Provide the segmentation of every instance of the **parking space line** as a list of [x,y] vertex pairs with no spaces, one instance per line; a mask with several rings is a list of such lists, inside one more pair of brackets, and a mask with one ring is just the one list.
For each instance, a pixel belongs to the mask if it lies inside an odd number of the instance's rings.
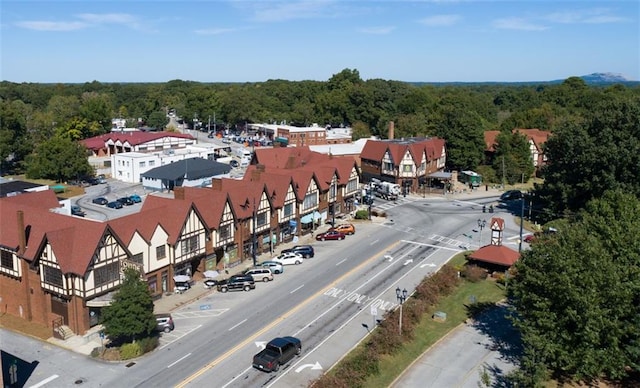
[[194,328],[185,332],[185,333],[179,336],[175,339],[171,341],[160,347],[159,346],[159,351],[172,343],[185,336],[196,330],[202,326],[203,325],[199,325]]

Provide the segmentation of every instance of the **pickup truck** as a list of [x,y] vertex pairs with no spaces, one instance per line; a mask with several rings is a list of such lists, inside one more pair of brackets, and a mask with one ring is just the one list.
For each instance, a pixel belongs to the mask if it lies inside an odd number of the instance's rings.
[[301,354],[301,341],[297,338],[288,336],[275,338],[268,343],[265,348],[253,357],[253,367],[266,372],[277,372],[280,366],[287,363],[295,356]]

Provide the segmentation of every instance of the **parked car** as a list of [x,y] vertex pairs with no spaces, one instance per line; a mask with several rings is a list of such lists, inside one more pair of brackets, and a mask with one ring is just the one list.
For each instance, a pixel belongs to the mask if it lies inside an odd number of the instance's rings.
[[259,267],[255,268],[250,268],[244,271],[242,274],[249,275],[256,281],[268,282],[273,280],[273,274],[269,268]]
[[296,265],[301,264],[304,260],[302,256],[296,253],[290,252],[286,253],[281,253],[281,254],[272,260],[283,265]]
[[314,248],[310,245],[296,245],[291,248],[285,249],[280,252],[283,253],[287,253],[291,252],[300,254],[302,256],[306,259],[315,257],[314,256]]
[[352,224],[348,223],[344,223],[336,226],[332,228],[334,230],[343,233],[347,235],[351,235],[355,234],[355,226]]
[[158,331],[162,331],[166,333],[170,332],[170,331],[174,330],[175,326],[171,314],[166,313],[168,314],[155,314],[156,322],[156,330]]
[[254,355],[252,364],[254,368],[267,372],[277,372],[282,364],[283,365],[290,361],[295,356],[300,355],[301,351],[301,342],[298,338],[286,336],[288,337],[283,337],[275,338],[268,342],[264,349]]
[[133,205],[134,203],[132,199],[128,197],[121,197],[116,200],[122,204],[122,205],[129,206]]
[[102,197],[97,197],[99,198],[94,198],[92,201],[92,203],[100,205],[105,205],[109,203],[109,202],[106,198]]
[[214,279],[205,279],[204,282],[204,287],[208,289],[215,287],[218,285],[218,281]]
[[335,230],[329,230],[329,231],[316,235],[315,239],[319,241],[332,240],[342,240],[347,236],[343,233]]
[[508,190],[501,195],[500,198],[501,201],[506,201],[518,199],[523,198],[523,193],[519,190]]
[[128,196],[128,198],[134,203],[141,203],[142,201],[141,197],[139,195],[135,194]]
[[272,273],[277,274],[282,274],[284,271],[284,266],[280,263],[270,260],[269,261],[265,261],[258,264],[258,265],[262,267],[271,269]]
[[71,214],[77,216],[84,217],[86,214],[81,208],[80,206],[76,205],[72,205],[71,208]]
[[117,201],[112,201],[107,203],[107,207],[115,209],[119,209],[123,208],[123,204],[121,202]]
[[255,282],[252,276],[248,275],[233,275],[227,279],[219,281],[217,285],[217,291],[225,293],[231,290],[239,290],[250,291],[251,289],[255,289]]

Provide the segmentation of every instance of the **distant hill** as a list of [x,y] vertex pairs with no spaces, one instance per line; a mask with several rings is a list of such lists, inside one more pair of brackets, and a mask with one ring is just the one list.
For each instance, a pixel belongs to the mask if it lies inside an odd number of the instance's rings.
[[[640,81],[630,79],[621,74],[615,73],[593,73],[588,75],[578,76],[580,78],[584,80],[586,84],[596,86],[603,86],[615,84],[622,84],[626,86],[640,86]],[[424,85],[444,86],[451,85],[520,85],[524,86],[529,85],[552,84],[559,84],[565,81],[567,79],[557,79],[559,80],[543,81],[506,82],[493,81],[487,82],[409,82],[417,86]]]

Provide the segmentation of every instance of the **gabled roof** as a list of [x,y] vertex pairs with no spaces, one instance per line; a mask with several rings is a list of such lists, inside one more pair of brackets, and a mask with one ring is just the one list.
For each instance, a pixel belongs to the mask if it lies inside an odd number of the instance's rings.
[[510,267],[520,258],[520,253],[502,245],[488,245],[478,249],[469,256],[469,258],[478,261]]
[[[65,274],[71,273],[80,276],[84,276],[104,235],[112,230],[106,223],[98,221],[54,213],[41,206],[32,206],[5,198],[0,200],[0,218],[2,222],[0,229],[0,244],[13,250],[18,250],[21,232],[18,226],[18,211],[22,211],[26,238],[26,248],[22,257],[28,261],[34,261],[47,240],[51,246],[61,270]],[[35,193],[23,194],[13,198],[18,199],[18,197],[25,199],[34,194],[48,193],[55,198],[54,192],[44,191]]]
[[206,188],[184,187],[183,190],[185,200],[193,202],[202,216],[206,226],[209,230],[213,229],[217,229],[220,225],[226,204],[229,202],[227,193],[222,191]]
[[485,131],[484,134],[484,139],[486,148],[485,151],[494,152],[496,151],[495,147],[497,143],[496,140],[497,136],[501,133],[501,131],[493,130],[491,131]]
[[[153,195],[149,195],[146,199],[140,213],[144,211],[153,211],[146,214],[154,214],[156,222],[168,233],[168,243],[173,245],[178,241],[189,214],[192,208],[201,219],[203,218],[191,201],[175,201],[174,199],[161,197]],[[149,240],[151,235],[146,231],[144,237]],[[155,226],[152,220],[149,226],[153,225],[155,231]]]
[[263,183],[266,187],[266,190],[269,197],[274,208],[282,208],[283,206],[289,189],[293,183],[292,177],[288,174],[277,174],[266,171],[265,166],[249,165],[243,179],[244,180]]
[[167,137],[189,139],[194,140],[193,135],[171,132],[155,132],[133,131],[128,132],[114,132],[82,140],[79,142],[89,149],[94,150],[105,148],[107,142],[111,141],[114,142],[127,143],[132,146],[143,144],[148,142]]
[[522,134],[526,136],[528,140],[531,140],[539,151],[542,151],[542,145],[546,142],[548,138],[552,133],[548,131],[543,131],[535,128],[533,129],[525,129],[517,128],[512,131]]
[[227,164],[221,163],[202,158],[188,158],[165,165],[154,168],[140,175],[146,178],[161,179],[174,181],[184,177],[188,180],[193,180],[211,177],[230,173],[231,167]]
[[407,152],[411,154],[415,164],[419,165],[423,162],[422,158],[423,152],[427,157],[428,161],[437,159],[442,155],[445,145],[444,139],[435,138],[405,138],[407,139],[368,140],[363,149],[361,156],[361,160],[370,160],[381,161],[384,157],[385,153],[389,152],[391,156],[394,166],[398,166]]

